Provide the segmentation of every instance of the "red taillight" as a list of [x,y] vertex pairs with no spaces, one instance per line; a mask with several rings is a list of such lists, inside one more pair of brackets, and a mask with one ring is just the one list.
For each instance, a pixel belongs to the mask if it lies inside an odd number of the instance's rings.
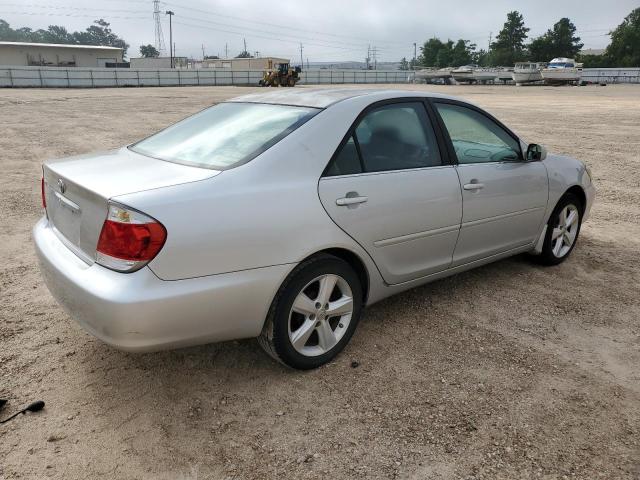
[[110,220],[106,220],[103,226],[99,240],[97,250],[101,253],[119,259],[137,261],[149,261],[154,258],[162,247],[166,236],[165,229],[158,223],[135,224],[121,223]]
[[110,205],[109,214],[103,225],[97,245],[97,262],[112,269],[120,271],[133,271],[139,269],[154,258],[162,248],[166,239],[166,231],[163,225],[151,218],[139,212],[115,205]]
[[41,192],[42,206],[46,211],[46,201],[45,188],[45,184],[44,175],[41,179]]

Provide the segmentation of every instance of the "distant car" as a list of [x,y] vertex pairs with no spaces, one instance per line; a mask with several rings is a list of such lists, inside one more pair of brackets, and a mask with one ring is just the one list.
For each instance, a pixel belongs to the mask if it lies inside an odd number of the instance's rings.
[[246,95],[208,108],[150,137],[116,151],[46,162],[43,167],[42,196],[46,214],[33,230],[44,279],[53,295],[84,328],[108,344],[129,351],[153,350],[256,336],[269,354],[290,367],[305,369],[317,367],[336,357],[353,335],[364,306],[424,283],[523,252],[532,252],[545,265],[559,264],[570,255],[596,195],[588,169],[579,160],[548,154],[542,146],[525,142],[495,118],[478,107],[452,97],[412,91],[340,90],[302,90]]

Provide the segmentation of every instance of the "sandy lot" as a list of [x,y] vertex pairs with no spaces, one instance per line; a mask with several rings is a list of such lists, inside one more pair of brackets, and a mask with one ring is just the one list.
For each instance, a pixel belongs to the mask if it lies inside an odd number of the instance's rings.
[[547,144],[551,151],[583,158],[593,170],[599,198],[570,260],[556,268],[541,268],[522,255],[408,292],[369,308],[350,345],[334,363],[307,374],[288,370],[270,360],[252,340],[137,356],[115,351],[84,333],[55,303],[41,280],[31,241],[31,228],[41,214],[39,184],[42,159],[116,147],[141,137],[217,101],[251,90],[240,88],[168,88],[80,90],[0,90],[0,396],[11,399],[2,418],[34,399],[46,400],[46,410],[0,426],[0,479],[26,478],[211,479],[341,478],[486,479],[640,478],[640,86],[578,87],[427,87],[459,95],[486,107],[528,138]]

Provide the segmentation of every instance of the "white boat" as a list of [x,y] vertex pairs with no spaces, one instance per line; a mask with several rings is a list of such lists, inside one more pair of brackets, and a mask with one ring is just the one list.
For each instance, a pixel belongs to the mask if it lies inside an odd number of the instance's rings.
[[517,62],[511,77],[518,87],[519,86],[532,83],[541,82],[543,81],[542,70],[547,67],[547,63],[541,62]]
[[476,67],[472,65],[462,66],[455,69],[451,70],[451,75],[456,82],[461,83],[473,83],[475,80],[473,76],[474,70]]
[[501,69],[499,66],[496,75],[496,80],[505,83],[512,81],[512,74],[513,68],[509,67],[502,67]]
[[571,59],[562,57],[560,58],[555,58],[540,72],[546,84],[578,84],[581,78],[582,68],[582,64],[577,64],[574,59]]
[[437,81],[442,81],[446,84],[451,77],[451,72],[449,68],[436,69],[432,68],[428,68],[415,71],[415,80],[419,81],[423,81],[427,83],[431,83]]
[[495,69],[474,69],[472,76],[475,82],[485,84],[489,82],[493,83],[498,75],[498,71]]

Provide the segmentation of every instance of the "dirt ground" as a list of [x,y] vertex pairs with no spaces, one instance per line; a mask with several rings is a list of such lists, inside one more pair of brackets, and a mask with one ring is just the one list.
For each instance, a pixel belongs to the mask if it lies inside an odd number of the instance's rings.
[[402,86],[456,94],[486,107],[525,137],[547,145],[551,151],[584,159],[592,169],[599,197],[570,260],[555,268],[538,267],[522,255],[410,291],[368,308],[351,344],[332,364],[308,373],[289,370],[270,360],[253,339],[139,356],[110,349],[81,330],[56,304],[41,281],[29,230],[40,216],[40,164],[44,159],[121,146],[220,100],[247,92],[246,87],[73,90],[0,90],[0,396],[10,399],[2,418],[37,398],[46,401],[46,409],[0,426],[0,479],[29,478],[207,479],[354,478],[449,479],[597,479],[640,479],[640,86],[574,87]]

